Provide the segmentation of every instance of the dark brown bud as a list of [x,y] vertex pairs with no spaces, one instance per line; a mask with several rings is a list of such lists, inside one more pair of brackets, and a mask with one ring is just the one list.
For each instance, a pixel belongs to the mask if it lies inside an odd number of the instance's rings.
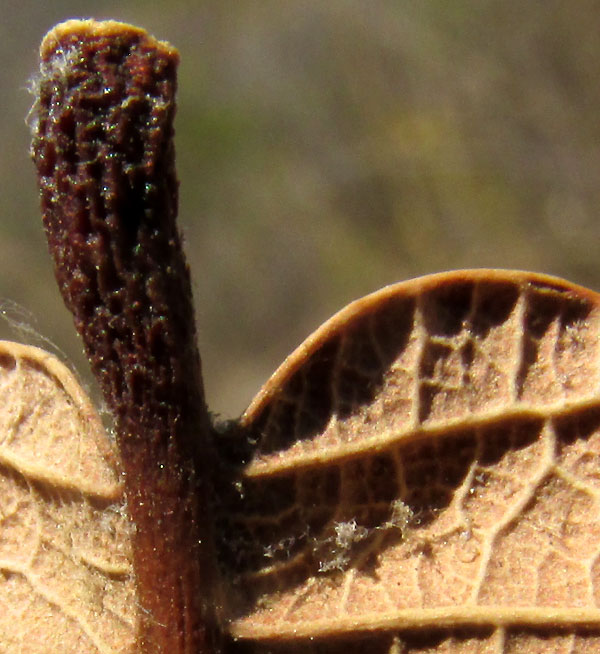
[[178,51],[137,28],[113,22],[70,21],[53,28],[41,45],[41,71],[33,113],[33,156],[38,172],[44,224],[61,294],[71,312],[114,419],[125,475],[129,511],[136,528],[134,539],[134,563],[143,615],[140,643],[143,652],[213,652],[217,648],[212,596],[211,542],[205,468],[209,463],[209,422],[205,406],[195,332],[190,280],[176,224],[177,186],[174,165],[173,127]]

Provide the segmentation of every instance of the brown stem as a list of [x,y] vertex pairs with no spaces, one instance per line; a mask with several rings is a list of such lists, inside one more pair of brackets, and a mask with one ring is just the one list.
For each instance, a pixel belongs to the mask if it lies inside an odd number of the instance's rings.
[[78,329],[114,419],[124,468],[129,512],[134,525],[134,565],[142,611],[140,642],[142,652],[195,653],[217,651],[216,621],[211,594],[213,575],[206,474],[210,459],[208,414],[205,405],[195,331],[190,280],[175,222],[177,207],[177,185],[174,166],[173,125],[178,53],[166,43],[158,42],[138,28],[112,22],[70,21],[51,30],[42,43],[39,92],[34,109],[33,157],[38,171],[44,224],[60,290]]

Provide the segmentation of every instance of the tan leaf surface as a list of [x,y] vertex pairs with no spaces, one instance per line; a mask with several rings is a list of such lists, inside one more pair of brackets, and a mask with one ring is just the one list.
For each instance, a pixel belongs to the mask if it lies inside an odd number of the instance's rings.
[[0,652],[25,654],[130,652],[133,645],[136,622],[136,606],[131,564],[128,520],[124,512],[117,457],[98,416],[69,371],[55,358],[39,349],[0,341]]
[[239,651],[491,653],[600,652],[600,306],[596,294],[549,277],[506,271],[470,271],[432,276],[387,288],[347,307],[313,335],[277,371],[242,418],[242,438],[253,452],[233,489],[223,489],[218,549],[229,585],[231,627]]

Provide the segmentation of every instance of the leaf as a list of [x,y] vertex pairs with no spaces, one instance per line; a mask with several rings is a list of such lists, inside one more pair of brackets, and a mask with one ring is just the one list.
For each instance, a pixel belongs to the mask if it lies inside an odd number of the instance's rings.
[[[241,419],[236,446],[246,461],[233,487],[221,487],[217,550],[228,586],[230,628],[242,652],[505,652],[600,652],[600,403],[600,308],[597,294],[546,276],[509,271],[466,271],[432,276],[386,288],[352,304],[331,319],[292,354],[268,382]],[[232,449],[226,438],[222,449]]]
[[55,358],[39,349],[0,341],[0,652],[40,653],[105,653],[130,652],[136,636],[137,606],[131,565],[130,526],[124,510],[118,458],[98,416],[71,373]]

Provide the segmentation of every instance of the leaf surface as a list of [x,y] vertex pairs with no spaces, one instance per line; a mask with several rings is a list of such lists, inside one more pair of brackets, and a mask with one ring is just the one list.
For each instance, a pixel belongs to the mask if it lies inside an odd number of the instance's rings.
[[39,654],[54,652],[86,654],[130,652],[134,643],[137,623],[135,590],[131,568],[130,529],[124,509],[117,454],[98,416],[71,373],[55,358],[39,349],[0,341],[0,652]]
[[284,362],[242,417],[240,443],[246,462],[234,486],[222,489],[218,550],[228,587],[231,627],[240,651],[516,653],[600,651],[600,405],[600,308],[596,294],[543,275],[503,271],[465,271],[431,276],[387,288],[350,305],[324,325]]

